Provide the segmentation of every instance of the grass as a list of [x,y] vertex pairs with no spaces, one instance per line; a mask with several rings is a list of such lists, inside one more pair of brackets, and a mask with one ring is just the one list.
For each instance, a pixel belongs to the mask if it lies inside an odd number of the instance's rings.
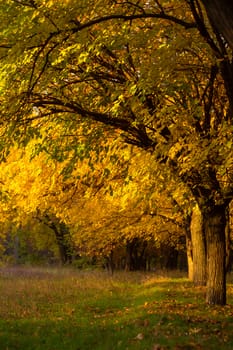
[[116,273],[112,278],[106,272],[92,271],[79,271],[70,269],[2,268],[0,272],[0,350],[118,350],[209,349],[233,349],[233,285],[228,283],[228,305],[224,307],[211,307],[205,304],[204,299],[205,288],[194,288],[188,280],[181,276],[162,276],[155,273]]

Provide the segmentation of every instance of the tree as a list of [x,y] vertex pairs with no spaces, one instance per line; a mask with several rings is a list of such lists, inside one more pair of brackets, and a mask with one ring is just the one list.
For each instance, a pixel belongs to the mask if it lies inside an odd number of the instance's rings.
[[197,204],[193,209],[192,214],[190,231],[191,231],[192,252],[193,260],[193,280],[196,285],[202,286],[206,284],[206,249],[205,234],[202,214]]
[[222,34],[224,38],[232,49],[233,49],[233,4],[226,0],[221,1],[219,0],[202,0],[202,4],[203,3],[205,7],[209,18],[213,26],[214,27],[215,27],[218,32]]
[[[80,120],[93,125],[93,121],[110,126],[122,130],[126,141],[154,153],[157,162],[164,163],[175,177],[189,188],[202,213],[205,224],[207,255],[207,303],[226,304],[225,252],[225,212],[232,197],[232,143],[231,136],[233,105],[232,92],[233,78],[230,48],[226,47],[224,39],[216,29],[210,27],[199,1],[184,1],[181,6],[174,2],[122,2],[104,1],[83,6],[82,0],[75,5],[49,2],[46,6],[42,1],[23,3],[7,1],[8,10],[5,16],[5,2],[1,4],[2,23],[8,28],[2,31],[2,56],[7,58],[3,73],[2,113],[7,123],[8,133],[15,129],[14,138],[18,136],[25,141],[25,126],[31,125],[26,136],[37,135],[42,121],[48,124],[48,119],[72,134]],[[217,277],[213,279],[213,267]]]
[[[23,233],[28,222],[31,217],[49,227],[54,233],[59,251],[60,259],[63,264],[70,263],[75,251],[92,257],[105,258],[111,262],[114,252],[120,248],[130,247],[130,254],[125,254],[132,258],[131,269],[145,268],[146,259],[145,254],[152,246],[154,251],[161,246],[174,247],[177,251],[182,249],[181,241],[184,234],[183,220],[178,212],[174,211],[172,203],[163,190],[159,191],[159,181],[153,177],[154,166],[150,167],[153,156],[143,152],[139,153],[131,147],[112,143],[110,148],[103,158],[92,153],[92,158],[78,161],[70,168],[70,160],[59,162],[50,158],[45,153],[40,153],[31,159],[31,152],[35,141],[29,143],[23,152],[15,149],[8,155],[6,162],[2,165],[0,175],[3,190],[8,194],[8,199],[3,204],[14,217],[13,226],[21,225]],[[41,240],[48,238],[41,235]]]
[[51,217],[47,214],[41,217],[41,216],[37,214],[36,218],[45,225],[47,226],[54,232],[59,250],[60,261],[63,265],[72,263],[72,259],[74,251],[74,243],[72,242],[72,238],[68,226],[58,218],[54,217],[55,216]]

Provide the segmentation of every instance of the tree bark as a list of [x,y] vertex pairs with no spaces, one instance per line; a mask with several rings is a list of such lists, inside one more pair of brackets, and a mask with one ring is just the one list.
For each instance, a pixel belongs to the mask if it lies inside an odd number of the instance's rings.
[[109,255],[105,257],[105,267],[106,267],[108,272],[112,275],[113,275],[115,267],[114,260],[114,254],[112,249]]
[[208,304],[212,304],[225,305],[226,303],[226,249],[225,234],[226,218],[225,214],[226,206],[224,205],[216,205],[208,211],[208,212],[205,216],[205,228],[207,248],[207,284],[206,301]]
[[226,212],[226,223],[225,232],[226,250],[226,271],[227,273],[230,269],[231,259],[231,236],[230,219],[229,209],[230,211],[229,207]]
[[227,0],[202,0],[202,2],[206,10],[208,16],[213,27],[218,30],[218,31],[224,38],[227,42],[229,46],[233,49],[233,4],[231,1]]
[[57,242],[59,249],[61,263],[64,265],[67,264],[71,264],[72,262],[72,258],[71,245],[69,239],[69,230],[67,226],[62,222],[55,225],[54,223],[54,227],[53,229],[55,233]]
[[191,219],[191,223],[190,227],[192,244],[193,267],[193,281],[196,286],[202,286],[206,285],[206,246],[204,229],[203,222],[203,217],[198,205],[193,208]]
[[133,256],[132,258],[133,245],[129,240],[126,244],[126,256],[125,267],[125,271],[129,271],[133,270]]
[[194,277],[193,268],[193,260],[192,249],[192,245],[191,236],[187,234],[186,237],[186,243],[187,259],[188,273],[188,277],[190,281],[193,281]]

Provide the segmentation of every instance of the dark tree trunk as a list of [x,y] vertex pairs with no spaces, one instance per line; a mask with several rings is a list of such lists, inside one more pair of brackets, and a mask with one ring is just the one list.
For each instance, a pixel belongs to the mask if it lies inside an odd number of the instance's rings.
[[137,263],[137,267],[139,270],[143,270],[145,271],[147,267],[146,251],[147,245],[148,247],[148,243],[147,241],[143,241],[141,244],[140,251],[138,255]]
[[14,245],[13,249],[14,253],[14,264],[17,265],[18,265],[19,261],[19,257],[20,243],[19,236],[17,233],[14,238]]
[[165,268],[169,270],[173,270],[177,269],[178,261],[178,251],[173,248],[172,246],[167,252],[166,259]]
[[125,266],[125,270],[128,271],[129,271],[133,270],[133,246],[132,242],[127,242],[126,247],[126,253]]
[[203,217],[198,205],[193,208],[191,219],[191,223],[190,227],[192,244],[193,267],[193,281],[196,286],[202,286],[206,285],[206,246],[204,229],[203,222]]
[[226,207],[225,205],[216,205],[208,211],[208,212],[205,216],[205,228],[207,248],[207,287],[206,300],[208,304],[212,304],[225,305],[226,303],[226,246],[225,237],[226,217],[225,213]]
[[68,226],[53,215],[46,214],[41,216],[38,214],[40,214],[38,211],[37,220],[41,222],[45,225],[52,229],[55,235],[59,251],[60,258],[61,264],[68,264],[72,263],[72,258],[73,248],[70,234]]
[[142,241],[138,238],[134,238],[134,239],[126,244],[126,261],[125,270],[129,271],[142,270],[146,270],[146,259],[145,254],[147,246],[147,242],[146,241]]
[[231,48],[232,50],[233,48],[233,2],[228,0],[201,0],[205,7],[206,11],[211,23],[215,29],[217,29],[219,33],[223,36]]
[[110,253],[108,257],[107,255],[105,258],[105,267],[106,267],[108,272],[112,275],[113,275],[115,267],[114,260],[114,255],[112,249]]
[[72,262],[72,257],[71,246],[69,238],[69,231],[67,227],[64,223],[61,222],[56,225],[54,223],[54,227],[53,229],[55,233],[57,242],[59,248],[60,258],[62,264],[71,264]]

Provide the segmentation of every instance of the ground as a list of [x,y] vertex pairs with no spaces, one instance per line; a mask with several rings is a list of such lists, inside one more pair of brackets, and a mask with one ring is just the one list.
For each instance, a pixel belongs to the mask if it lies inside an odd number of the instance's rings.
[[113,277],[102,271],[83,271],[72,269],[46,268],[28,268],[0,268],[0,338],[1,350],[43,350],[114,350],[127,350],[205,349],[233,349],[233,285],[229,275],[228,292],[228,305],[224,307],[213,307],[205,304],[205,288],[195,288],[185,276],[179,273],[147,273],[117,272]]

